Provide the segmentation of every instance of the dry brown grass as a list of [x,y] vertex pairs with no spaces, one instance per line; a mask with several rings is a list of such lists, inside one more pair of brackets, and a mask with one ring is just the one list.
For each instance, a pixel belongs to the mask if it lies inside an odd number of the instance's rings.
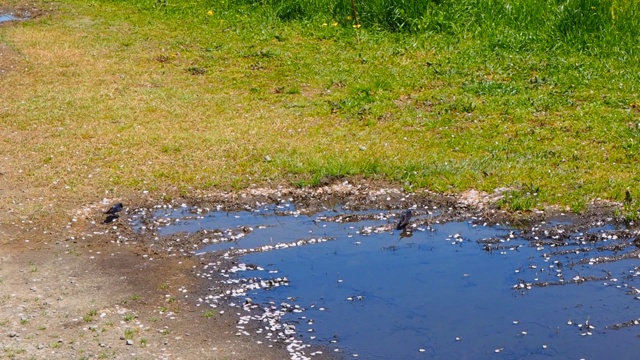
[[[2,64],[13,62],[15,70],[3,74],[0,86],[3,107],[0,113],[3,162],[1,171],[5,188],[0,196],[0,207],[19,218],[50,217],[60,209],[69,209],[107,197],[116,197],[144,190],[175,193],[193,188],[244,186],[249,183],[282,178],[277,174],[264,169],[265,157],[272,149],[294,144],[304,147],[305,134],[315,119],[297,121],[289,114],[267,104],[260,106],[248,100],[248,94],[225,88],[208,78],[191,75],[186,69],[192,61],[174,53],[161,53],[161,45],[152,41],[138,43],[129,48],[110,38],[101,43],[94,38],[104,36],[115,36],[132,31],[128,26],[111,28],[111,34],[98,33],[90,19],[69,17],[55,13],[33,20],[50,22],[45,26],[14,26],[3,30],[4,49],[14,49]],[[158,56],[166,56],[169,62],[157,61]]]

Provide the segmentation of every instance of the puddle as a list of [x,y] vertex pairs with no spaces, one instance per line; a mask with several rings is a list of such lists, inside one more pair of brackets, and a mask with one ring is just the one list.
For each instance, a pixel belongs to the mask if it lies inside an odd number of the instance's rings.
[[238,336],[255,336],[266,344],[278,341],[286,344],[294,359],[312,358],[319,353],[305,347],[309,345],[322,346],[323,352],[367,359],[479,359],[541,359],[551,357],[570,359],[627,358],[637,348],[640,330],[640,287],[635,281],[640,276],[638,247],[634,243],[635,233],[602,222],[582,231],[572,230],[569,222],[559,221],[518,230],[503,226],[488,226],[478,219],[438,224],[438,209],[415,209],[409,236],[403,236],[394,228],[401,211],[350,211],[339,208],[310,215],[301,214],[291,203],[229,213],[216,209],[193,209],[185,207],[137,215],[135,228],[140,232],[157,231],[161,237],[181,232],[200,239],[196,253],[217,252],[230,261],[212,262],[201,269],[200,276],[210,279],[213,272],[222,273],[226,281],[211,285],[210,293],[199,300],[202,305],[215,307],[224,303],[239,308]]
[[30,12],[26,11],[20,11],[20,12],[19,16],[13,13],[0,13],[0,24],[3,23],[13,21],[21,21],[29,19],[31,16]]
[[11,21],[19,20],[19,19],[9,14],[0,14],[0,23]]

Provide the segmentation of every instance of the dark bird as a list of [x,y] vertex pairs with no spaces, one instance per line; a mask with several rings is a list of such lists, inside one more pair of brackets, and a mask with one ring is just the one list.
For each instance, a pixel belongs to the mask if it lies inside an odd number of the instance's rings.
[[396,227],[396,230],[403,230],[407,227],[412,216],[412,212],[411,210],[407,210],[401,214],[399,221]]
[[119,218],[119,215],[115,214],[111,214],[110,216],[109,214],[103,222],[103,224],[108,224],[114,221]]
[[631,194],[628,188],[627,190],[626,188],[625,193],[625,204],[629,205],[630,204],[633,202],[633,199]]
[[117,213],[123,210],[123,205],[122,203],[118,203],[114,205],[105,212],[105,214],[109,214],[112,215]]

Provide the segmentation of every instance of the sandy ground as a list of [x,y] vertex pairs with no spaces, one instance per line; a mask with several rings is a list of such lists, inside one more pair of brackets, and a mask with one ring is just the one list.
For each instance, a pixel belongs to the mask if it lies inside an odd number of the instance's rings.
[[117,235],[117,227],[111,231],[77,240],[58,231],[36,230],[15,233],[7,239],[4,232],[0,258],[0,358],[67,359],[124,358],[155,359],[282,359],[287,354],[280,348],[269,348],[250,339],[235,336],[236,314],[224,315],[217,313],[209,318],[204,316],[206,309],[197,307],[195,297],[198,288],[207,288],[191,273],[200,261],[195,257],[147,255],[139,244],[122,245],[112,241]]

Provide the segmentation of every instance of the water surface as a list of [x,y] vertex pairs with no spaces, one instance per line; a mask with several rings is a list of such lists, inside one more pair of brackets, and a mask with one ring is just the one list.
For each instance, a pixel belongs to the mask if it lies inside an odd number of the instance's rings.
[[[326,346],[326,351],[367,359],[544,359],[552,357],[566,359],[632,359],[640,343],[638,326],[619,326],[640,317],[637,284],[640,263],[630,239],[619,238],[614,227],[599,226],[585,232],[565,233],[560,229],[565,223],[543,224],[528,231],[528,240],[523,239],[521,231],[504,226],[485,226],[477,218],[459,222],[438,223],[437,210],[417,209],[410,237],[403,237],[393,226],[399,212],[377,210],[353,212],[339,208],[311,215],[300,215],[291,203],[234,213],[194,211],[188,208],[159,212],[155,216],[167,220],[159,232],[164,235],[181,231],[211,234],[199,252],[220,252],[251,269],[224,270],[232,281],[250,283],[260,279],[286,279],[283,285],[249,289],[228,298],[233,303],[243,302],[297,310],[285,312],[279,321],[296,332],[287,335],[304,343]],[[310,353],[299,350],[291,358],[309,357]],[[630,258],[607,262],[603,260],[624,254]],[[269,330],[258,322],[256,334],[264,334]]]

